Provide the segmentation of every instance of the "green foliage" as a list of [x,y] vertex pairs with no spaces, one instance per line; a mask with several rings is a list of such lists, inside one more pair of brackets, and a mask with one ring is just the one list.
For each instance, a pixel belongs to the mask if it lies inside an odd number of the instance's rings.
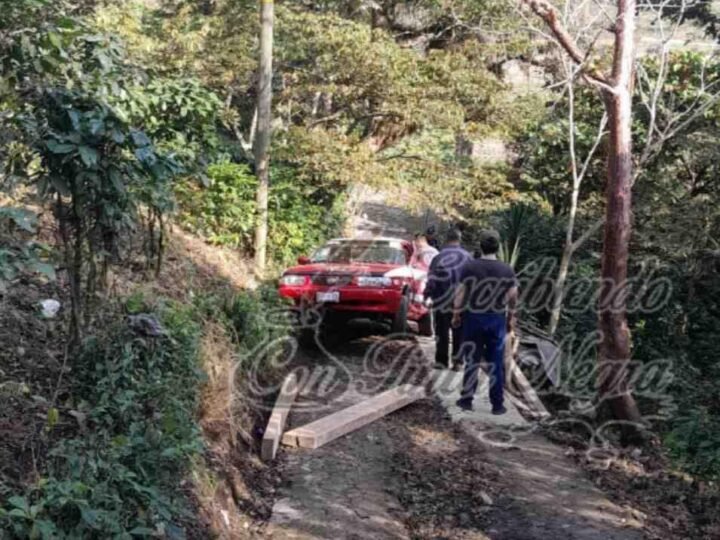
[[[112,237],[131,224],[135,205],[139,202],[151,204],[164,197],[168,197],[168,179],[177,169],[173,162],[157,154],[149,138],[141,131],[131,128],[108,106],[74,93],[59,91],[47,95],[43,108],[44,118],[38,119],[40,139],[36,143],[36,150],[42,158],[42,164],[46,172],[40,179],[39,193],[51,198],[58,194],[72,197],[72,211],[77,219],[92,218],[93,222],[88,225],[88,230],[96,228],[103,237]],[[155,200],[148,199],[134,200],[133,193],[148,193],[147,184],[153,185],[157,192]],[[170,203],[166,201],[162,205],[164,210]]]
[[[651,278],[665,278],[673,285],[668,303],[650,313],[633,313],[628,317],[633,339],[633,359],[646,362],[662,359],[673,359],[676,381],[665,398],[674,400],[682,413],[665,423],[666,443],[681,466],[692,473],[713,477],[718,475],[717,433],[720,410],[714,381],[718,373],[718,345],[716,337],[720,331],[720,319],[717,315],[720,283],[717,277],[720,193],[717,181],[718,165],[717,136],[720,119],[720,107],[708,87],[720,80],[720,62],[697,52],[684,51],[671,54],[667,66],[667,76],[659,92],[654,131],[673,133],[660,150],[645,151],[652,117],[643,103],[653,90],[660,66],[658,57],[647,56],[640,61],[633,110],[633,135],[635,158],[646,160],[633,189],[633,235],[631,241],[629,277],[633,279],[650,268],[656,268]],[[568,143],[568,98],[562,97],[550,117],[537,124],[524,140],[524,155],[521,190],[531,190],[561,220],[565,220],[570,200],[571,176]],[[575,135],[579,160],[583,161],[594,140],[602,113],[602,104],[593,90],[580,86],[575,93]],[[605,172],[605,145],[601,144],[589,167],[582,189],[576,238],[586,227],[585,223],[601,215]],[[569,280],[598,276],[600,247],[594,238],[575,254]],[[563,319],[557,336],[583,336],[596,328],[596,315],[591,308]]]
[[[570,203],[570,192],[572,188],[568,109],[568,99],[564,93],[549,118],[541,118],[527,130],[521,138],[523,161],[520,179],[522,191],[536,195],[540,201],[548,204],[556,215],[566,214]],[[576,154],[580,163],[584,162],[596,139],[603,112],[603,105],[594,88],[581,87],[575,88],[574,121],[575,126],[574,133]],[[604,184],[604,172],[605,158],[601,148],[593,157],[582,185],[580,197],[581,204],[591,208],[596,203]]]
[[50,279],[55,279],[54,266],[47,261],[50,253],[49,247],[36,241],[21,238],[35,232],[37,216],[26,209],[0,206],[0,238],[2,242],[0,249],[0,289],[19,275],[26,272],[43,274]]
[[509,207],[487,213],[475,214],[463,237],[469,245],[478,245],[477,237],[479,232],[484,228],[492,228],[499,232],[502,242],[508,245],[508,253],[514,253],[516,245],[519,249],[516,256],[519,269],[531,263],[546,258],[555,258],[559,257],[562,244],[562,228],[557,219],[553,217],[549,209],[535,202],[520,202],[512,203]]
[[[138,207],[142,203],[148,208],[151,227],[174,207],[170,180],[180,170],[175,161],[157,153],[151,141],[144,132],[131,128],[108,106],[95,98],[76,91],[56,90],[47,93],[38,103],[33,119],[32,133],[38,137],[31,144],[41,159],[42,168],[37,186],[38,194],[54,204],[71,280],[72,328],[75,344],[79,339],[85,305],[84,296],[92,293],[97,285],[103,286],[109,264],[120,262],[122,237],[128,235],[137,223]],[[162,243],[151,236],[149,258],[157,256],[159,262],[162,255]],[[99,262],[103,271],[96,271]]]
[[289,322],[285,317],[287,313],[287,306],[279,297],[274,283],[264,284],[254,291],[247,291],[236,295],[225,302],[223,311],[236,338],[241,352],[252,352],[256,347],[287,335]]
[[298,181],[294,174],[294,170],[289,168],[279,168],[270,189],[269,206],[269,248],[274,260],[285,264],[296,261],[298,254],[307,253],[329,237],[337,235],[343,223],[344,215],[344,199],[342,191],[318,189],[314,186]]
[[279,63],[289,66],[294,82],[279,97],[284,100],[291,99],[304,109],[302,115],[310,118],[313,114],[313,96],[316,92],[333,96],[332,111],[360,123],[350,127],[369,129],[373,113],[382,111],[385,117],[396,116],[396,122],[417,127],[433,125],[460,126],[464,118],[470,121],[491,116],[492,102],[501,85],[479,62],[474,62],[470,56],[449,51],[431,51],[427,58],[423,58],[410,49],[398,46],[390,33],[371,29],[369,25],[348,20],[332,14],[318,14],[304,10],[280,8],[278,12],[278,35]]
[[[422,149],[440,132],[454,137],[455,131],[466,130],[478,137],[515,133],[527,122],[529,107],[510,102],[505,87],[487,66],[512,50],[506,41],[488,57],[489,46],[480,47],[470,35],[448,28],[447,47],[432,47],[426,56],[398,42],[392,28],[374,27],[347,2],[325,2],[308,5],[277,5],[275,48],[273,162],[291,164],[298,178],[339,192],[352,182],[386,186],[408,182],[418,193],[418,199],[434,199],[438,192],[458,194],[448,207],[460,200],[474,206],[498,206],[511,189],[506,181],[508,172],[502,168],[456,168],[434,150],[420,153],[423,160],[378,158],[377,150],[393,151],[406,138],[418,134],[416,146]],[[250,2],[219,2],[205,12],[184,3],[169,16],[135,2],[128,7],[106,6],[96,14],[100,27],[117,31],[123,36],[132,57],[168,79],[194,77],[224,100],[222,124],[237,139],[250,132],[256,99],[252,87],[257,54],[257,6]],[[453,13],[472,25],[481,22],[484,27],[514,23],[502,3],[453,1]],[[447,9],[434,2],[420,2],[416,8],[429,11],[434,30],[454,26],[447,18]],[[235,158],[250,159],[246,150],[231,152]]]
[[486,164],[478,164],[467,158],[456,155],[456,133],[446,130],[426,130],[407,137],[382,153],[378,160],[382,165],[385,178],[391,178],[393,187],[404,186],[409,203],[414,203],[419,207],[427,206],[443,211],[449,215],[461,213],[468,218],[497,210],[517,199],[517,193],[508,178],[509,167],[503,162]]
[[197,364],[198,345],[201,327],[195,307],[169,304],[159,309],[167,337],[147,338],[137,334],[121,321],[87,340],[76,363],[72,403],[66,403],[86,431],[72,438],[61,440],[52,450],[49,471],[25,496],[12,498],[0,521],[4,528],[19,538],[127,538],[160,534],[164,531],[171,537],[177,537],[187,503],[180,494],[179,483],[189,467],[189,460],[201,450],[200,434],[194,418],[202,375]]
[[[720,77],[720,61],[708,59],[698,52],[676,52],[668,58],[667,75],[658,100],[655,131],[675,134],[662,147],[662,152],[651,153],[641,172],[635,188],[638,206],[655,209],[662,192],[679,198],[688,193],[687,184],[696,184],[704,189],[709,188],[716,169],[715,139],[720,120],[720,106],[706,87],[715,84]],[[566,214],[569,206],[571,185],[571,171],[569,145],[568,98],[563,93],[548,117],[539,119],[522,139],[522,189],[535,193],[551,206],[555,214]],[[603,113],[603,105],[597,92],[592,87],[578,86],[575,90],[575,138],[578,161],[582,164],[596,138]],[[659,69],[658,59],[649,55],[641,60],[638,69],[639,73],[633,105],[633,142],[635,155],[638,159],[644,152],[651,119],[642,97],[647,101]],[[589,212],[596,211],[604,187],[606,157],[602,143],[590,163],[579,198]],[[675,131],[672,127],[684,123],[683,129]],[[702,112],[694,117],[693,112]]]
[[664,442],[677,463],[689,472],[713,479],[720,479],[720,417],[717,413],[711,413],[706,407],[696,406],[686,410],[674,419],[672,429],[664,436]]
[[258,182],[247,165],[227,162],[211,165],[208,170],[209,184],[207,188],[191,184],[182,184],[176,187],[181,210],[179,217],[182,223],[192,231],[204,235],[210,242],[220,245],[226,245],[246,250],[251,249],[255,215],[255,189]]
[[149,83],[134,86],[121,93],[116,100],[119,114],[132,125],[142,128],[155,143],[165,152],[171,153],[189,169],[198,169],[202,171],[208,162],[208,156],[214,156],[221,148],[218,131],[222,104],[215,94],[200,84],[197,80],[185,78],[179,79],[154,78]]
[[[210,166],[208,170],[210,184],[206,189],[199,186],[183,185],[177,189],[182,210],[180,217],[181,222],[191,230],[200,233],[213,243],[235,247],[248,251],[252,249],[255,214],[255,192],[257,181],[247,165],[225,162]],[[272,171],[272,180],[269,198],[269,241],[270,253],[277,262],[289,262],[303,252],[317,245],[328,235],[335,234],[340,224],[342,213],[342,199],[332,192],[316,188],[293,175],[294,169],[277,166]]]

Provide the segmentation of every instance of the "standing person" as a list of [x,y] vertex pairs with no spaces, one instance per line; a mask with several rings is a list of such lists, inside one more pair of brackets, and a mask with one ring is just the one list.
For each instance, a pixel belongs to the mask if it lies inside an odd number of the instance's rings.
[[426,235],[422,233],[416,233],[414,241],[414,251],[410,260],[410,265],[415,268],[425,271],[429,270],[433,258],[438,254],[438,250],[428,244]]
[[500,415],[506,412],[504,405],[504,353],[506,333],[514,328],[518,288],[517,279],[512,267],[496,259],[500,243],[499,234],[495,231],[483,231],[481,235],[480,248],[482,253],[481,258],[470,261],[460,271],[460,283],[455,294],[452,323],[453,327],[459,327],[462,319],[463,343],[471,343],[464,372],[462,394],[456,405],[466,410],[472,410],[472,401],[477,388],[480,362],[483,355],[490,366],[490,387],[489,391],[493,414]]
[[435,249],[439,249],[439,244],[437,240],[436,233],[436,229],[435,225],[432,225],[427,228],[425,232],[425,236],[429,245]]
[[[459,355],[461,340],[461,328],[452,327],[451,323],[452,315],[452,303],[462,267],[471,259],[470,255],[461,245],[462,234],[458,229],[451,229],[447,235],[445,245],[431,263],[425,293],[425,297],[430,299],[432,303],[433,321],[436,341],[435,364],[435,369],[443,369],[448,368],[459,369],[461,361]],[[452,332],[452,356],[449,357],[450,339]]]

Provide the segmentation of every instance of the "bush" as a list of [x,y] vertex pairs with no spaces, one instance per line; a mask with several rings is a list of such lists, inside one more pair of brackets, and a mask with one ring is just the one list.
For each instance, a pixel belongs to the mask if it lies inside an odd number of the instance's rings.
[[176,188],[181,210],[180,217],[181,223],[193,232],[200,234],[214,244],[234,247],[246,250],[252,245],[252,237],[254,224],[256,179],[247,165],[227,162],[211,165],[207,172],[210,184],[205,189],[201,186],[184,184]]
[[236,295],[225,304],[224,312],[228,319],[229,324],[237,339],[239,348],[245,352],[251,351],[263,342],[282,337],[287,334],[289,322],[284,317],[287,313],[287,307],[278,295],[274,285],[264,285],[254,291],[249,291]]
[[[247,252],[252,252],[255,218],[255,195],[257,182],[248,165],[227,162],[212,165],[208,169],[210,184],[207,188],[185,185],[178,188],[178,198],[181,207],[180,220],[183,225],[192,231],[202,235],[212,243],[237,248]],[[274,169],[269,197],[269,251],[273,259],[280,263],[290,262],[299,254],[309,250],[337,231],[342,223],[342,194],[316,188],[296,178],[291,168],[279,166]]]
[[687,471],[712,479],[720,479],[720,417],[712,414],[705,407],[693,407],[672,421],[673,427],[665,436],[664,442],[677,464]]
[[[201,393],[206,377],[200,367],[200,353],[204,321],[218,321],[231,331],[240,355],[248,353],[287,334],[286,311],[273,286],[265,285],[253,291],[244,291],[227,298],[210,295],[197,296],[191,305],[159,301],[155,310],[159,327],[149,318],[141,319],[145,325],[115,318],[106,329],[85,340],[73,366],[72,398],[48,413],[48,429],[62,430],[65,437],[53,444],[44,476],[25,493],[9,497],[0,508],[0,538],[78,539],[129,539],[142,537],[185,538],[184,530],[198,523],[182,487],[203,447],[198,417]],[[146,314],[153,311],[140,292],[125,299],[124,311],[132,316]],[[264,375],[269,357],[253,355],[258,371]],[[158,329],[162,335],[148,338],[146,328]],[[66,429],[76,423],[76,429]]]
[[10,507],[0,513],[0,527],[18,538],[129,538],[164,533],[170,538],[179,537],[187,503],[183,498],[180,483],[189,467],[191,457],[202,449],[200,431],[195,421],[199,384],[203,376],[196,363],[200,328],[195,308],[171,304],[160,310],[160,318],[167,334],[162,337],[145,337],[119,321],[103,333],[87,339],[74,367],[74,402],[66,405],[81,427],[79,435],[61,440],[51,451],[48,472],[27,494],[9,499]]

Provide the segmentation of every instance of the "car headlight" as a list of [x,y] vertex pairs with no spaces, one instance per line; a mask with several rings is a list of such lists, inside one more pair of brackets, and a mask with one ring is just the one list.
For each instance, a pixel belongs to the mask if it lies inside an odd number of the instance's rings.
[[306,284],[306,276],[300,275],[289,274],[284,276],[280,279],[280,284],[288,286],[300,286]]
[[391,278],[385,277],[359,276],[357,279],[357,285],[363,287],[388,287],[392,285],[392,281]]

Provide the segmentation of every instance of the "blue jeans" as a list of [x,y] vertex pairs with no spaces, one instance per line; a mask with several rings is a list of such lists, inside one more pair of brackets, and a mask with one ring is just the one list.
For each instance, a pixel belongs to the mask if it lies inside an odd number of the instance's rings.
[[466,351],[466,359],[461,400],[471,403],[478,386],[478,372],[483,356],[490,365],[489,377],[490,381],[489,390],[489,396],[493,409],[502,408],[504,399],[503,390],[505,377],[504,370],[504,354],[506,330],[506,319],[504,313],[466,313],[463,317],[463,347]]

